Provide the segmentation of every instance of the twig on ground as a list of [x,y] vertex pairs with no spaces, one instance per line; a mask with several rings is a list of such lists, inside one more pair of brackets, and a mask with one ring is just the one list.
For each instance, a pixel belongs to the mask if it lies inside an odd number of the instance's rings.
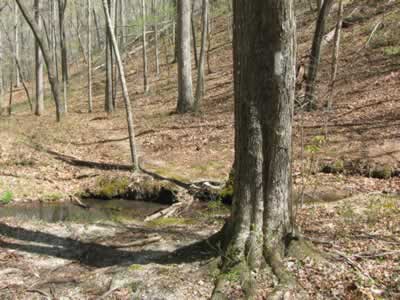
[[43,291],[38,289],[28,289],[27,292],[33,293],[37,293],[42,295],[50,299],[52,299],[52,297],[50,295]]
[[144,221],[147,222],[152,221],[158,218],[164,217],[168,217],[174,214],[179,208],[183,206],[183,202],[179,202],[177,203],[176,203],[167,208],[150,215],[146,217]]

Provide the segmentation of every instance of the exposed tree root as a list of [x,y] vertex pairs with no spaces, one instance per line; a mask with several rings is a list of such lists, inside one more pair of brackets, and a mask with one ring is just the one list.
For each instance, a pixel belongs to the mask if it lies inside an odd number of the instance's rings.
[[[296,279],[285,266],[283,260],[278,252],[265,255],[265,263],[263,267],[259,269],[251,269],[244,258],[241,262],[233,266],[226,262],[224,262],[221,268],[221,272],[217,278],[215,284],[211,299],[214,300],[221,300],[230,298],[227,292],[233,283],[230,274],[240,274],[240,285],[245,295],[245,299],[256,299],[257,297],[257,272],[261,272],[272,280],[270,282],[277,282],[272,291],[268,296],[268,299],[278,300],[295,299],[303,298],[307,299],[307,295],[299,285]],[[309,257],[318,262],[327,262],[327,256],[320,252],[304,239],[295,237],[291,239],[286,248],[286,255],[301,260]]]

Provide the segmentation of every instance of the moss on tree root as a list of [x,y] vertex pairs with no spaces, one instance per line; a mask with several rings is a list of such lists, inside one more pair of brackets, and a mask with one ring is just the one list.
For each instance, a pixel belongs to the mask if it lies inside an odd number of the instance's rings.
[[101,177],[91,186],[87,188],[81,196],[84,198],[93,198],[107,200],[119,198],[122,199],[146,201],[150,201],[165,204],[172,204],[178,201],[177,197],[178,187],[171,183],[163,181],[154,180],[149,178],[145,178],[135,181],[128,177]]
[[[211,299],[216,300],[229,299],[229,294],[225,291],[229,290],[229,286],[233,284],[234,279],[239,280],[246,299],[257,299],[257,280],[254,275],[259,272],[263,272],[270,278],[272,282],[277,280],[278,283],[268,297],[268,299],[290,299],[307,298],[307,296],[302,288],[298,284],[296,279],[286,267],[283,262],[283,259],[279,253],[273,252],[266,255],[264,252],[264,264],[258,269],[252,269],[249,265],[246,257],[238,257],[232,265],[232,259],[226,259],[226,256],[233,256],[236,254],[227,252],[220,267],[220,273],[216,280],[215,285]],[[286,248],[286,255],[300,260],[304,260],[308,257],[318,262],[328,262],[325,256],[312,246],[312,244],[301,238],[295,237],[291,237]]]

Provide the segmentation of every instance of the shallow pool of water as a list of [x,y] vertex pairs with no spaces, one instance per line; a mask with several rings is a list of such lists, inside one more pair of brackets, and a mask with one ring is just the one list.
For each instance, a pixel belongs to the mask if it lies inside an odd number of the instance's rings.
[[11,205],[0,207],[0,219],[10,217],[26,220],[40,220],[51,223],[60,222],[90,223],[100,221],[117,221],[123,219],[143,219],[147,216],[159,210],[168,207],[157,203],[140,201],[132,201],[119,199],[107,200],[86,199],[81,201],[90,207],[86,209],[71,203],[42,203],[42,202],[26,204]]

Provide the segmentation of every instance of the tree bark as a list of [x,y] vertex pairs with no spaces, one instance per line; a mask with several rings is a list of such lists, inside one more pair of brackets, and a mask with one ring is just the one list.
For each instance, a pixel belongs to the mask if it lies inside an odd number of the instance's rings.
[[203,0],[202,3],[202,29],[201,46],[199,62],[197,78],[196,92],[195,97],[195,103],[196,111],[203,97],[204,93],[204,65],[206,48],[207,38],[208,11],[208,0]]
[[63,87],[64,112],[67,113],[68,111],[68,99],[67,90],[69,78],[68,71],[68,66],[67,47],[66,43],[65,22],[65,13],[67,5],[67,0],[58,0],[59,27],[59,33],[60,37],[59,41],[60,43],[61,59],[61,67]]
[[[113,104],[113,94],[112,92],[113,90],[112,85],[113,87],[112,72],[112,52],[111,37],[111,33],[108,27],[106,29],[106,78],[105,99],[105,111],[108,113],[112,113],[114,109]],[[112,4],[112,0],[107,0],[108,6],[108,11],[111,11]]]
[[122,88],[124,100],[126,108],[127,122],[129,135],[129,139],[131,154],[132,161],[134,170],[139,170],[140,167],[139,162],[139,158],[137,154],[136,148],[133,118],[132,110],[128,91],[125,77],[124,70],[117,43],[113,30],[112,26],[112,21],[110,16],[109,9],[107,4],[107,0],[103,0],[103,7],[106,19],[106,23],[110,34],[112,46],[114,50],[116,58],[121,79]]
[[330,111],[332,107],[332,95],[334,88],[335,85],[338,66],[338,59],[339,55],[340,43],[341,31],[343,23],[343,0],[339,0],[339,5],[337,18],[337,22],[335,30],[334,41],[334,46],[332,55],[332,59],[331,78],[329,88],[329,94],[327,104],[328,111]]
[[[292,236],[293,221],[291,217],[291,146],[293,105],[295,88],[295,61],[296,51],[294,1],[258,0],[234,0],[234,33],[233,37],[235,110],[235,156],[234,197],[231,216],[223,233],[226,247],[223,259],[225,268],[243,264],[247,270],[260,268],[263,263],[267,262],[282,284],[292,285],[281,266],[287,245]],[[217,288],[214,292],[214,296],[220,292]],[[249,290],[248,298],[254,297]]]
[[194,12],[195,6],[195,1],[192,2],[191,17],[191,28],[192,36],[193,50],[193,54],[195,62],[195,66],[197,69],[199,64],[198,57],[197,49],[196,32],[196,28]]
[[93,112],[93,106],[92,85],[92,36],[91,32],[92,28],[91,23],[91,1],[93,0],[87,0],[87,24],[88,28],[87,34],[88,32],[87,39],[87,49],[88,55],[87,53],[88,63],[88,113]]
[[319,12],[318,18],[316,23],[316,27],[313,39],[312,47],[310,56],[310,60],[308,68],[306,84],[305,89],[305,100],[307,104],[306,106],[309,111],[316,108],[315,98],[316,80],[320,61],[321,49],[321,45],[322,41],[325,31],[325,23],[333,2],[333,0],[325,0]]
[[41,32],[37,26],[33,18],[29,15],[27,10],[21,0],[16,0],[22,14],[30,27],[41,50],[47,69],[48,77],[51,87],[56,107],[56,117],[58,122],[61,121],[61,117],[62,113],[60,103],[60,96],[59,83],[54,73],[53,64],[52,64],[50,52],[48,48],[46,48],[45,40]]
[[147,55],[146,34],[146,11],[145,0],[142,0],[141,4],[142,12],[142,20],[143,24],[142,29],[142,45],[143,69],[143,73],[144,93],[146,93],[149,91],[148,78],[148,70]]
[[153,0],[152,3],[152,11],[154,19],[154,27],[153,25],[154,33],[154,38],[155,56],[155,60],[156,74],[158,78],[160,74],[160,69],[159,50],[159,45],[158,34],[159,36],[158,29],[158,15],[156,10],[157,8],[157,4],[156,0]]
[[190,21],[190,0],[177,0],[178,10],[178,96],[177,113],[185,113],[194,110],[194,101],[192,87],[191,62],[191,56]]
[[[4,100],[4,90],[3,73],[3,65],[0,63],[0,116],[3,112]],[[1,63],[2,62],[3,56],[2,47],[0,47],[0,61]],[[0,30],[0,44],[2,44],[2,33]],[[1,13],[1,9],[0,11]]]
[[[40,116],[44,113],[44,95],[43,72],[43,59],[41,51],[37,41],[35,41],[35,73],[36,77],[35,86],[35,115]],[[34,0],[35,16],[35,20],[39,30],[41,29],[40,10],[40,0]]]
[[[16,59],[20,60],[19,59],[19,21],[18,8],[17,4],[15,4],[14,11],[14,51]],[[20,73],[16,65],[15,66],[15,83],[16,87],[19,87],[20,85]]]

